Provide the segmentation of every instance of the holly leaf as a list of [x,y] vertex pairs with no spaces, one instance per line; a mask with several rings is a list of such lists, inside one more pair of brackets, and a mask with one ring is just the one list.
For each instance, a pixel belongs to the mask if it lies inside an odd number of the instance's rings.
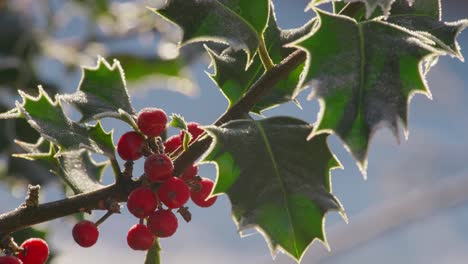
[[188,148],[188,146],[192,138],[192,137],[189,131],[188,132],[187,124],[185,120],[181,115],[177,114],[172,114],[171,119],[171,123],[170,121],[169,126],[180,129],[181,130],[185,132],[185,133],[182,134],[184,135],[183,142],[183,148],[185,152]]
[[59,170],[55,171],[56,174],[63,179],[66,184],[72,189],[75,194],[94,191],[103,187],[103,186],[100,182],[103,173],[109,162],[97,163],[91,159],[89,151],[83,150],[65,152],[61,152],[58,157],[59,163]]
[[[385,17],[387,17],[390,13],[392,6],[392,4],[396,1],[394,0],[345,0],[343,1],[348,3],[357,2],[362,2],[365,4],[366,8],[366,16],[367,18],[371,17],[377,8],[378,7],[380,7]],[[308,6],[312,7],[323,3],[334,1],[332,0],[312,0],[311,4]],[[411,6],[414,2],[418,2],[414,0],[404,0],[407,1]],[[427,1],[425,0],[417,0],[420,1]],[[338,5],[342,7],[342,4]]]
[[101,149],[106,153],[110,154],[112,156],[116,155],[115,154],[115,147],[113,141],[113,130],[109,132],[106,132],[102,126],[102,125],[99,121],[93,126],[87,126],[89,137],[97,143],[100,149]]
[[26,179],[29,183],[36,184],[41,184],[49,181],[54,178],[52,173],[50,172],[58,169],[58,162],[55,157],[56,149],[53,144],[41,137],[34,143],[28,143],[23,141],[15,140],[15,143],[25,152],[12,154],[8,161],[8,170],[7,175],[12,176],[16,179],[22,178]]
[[42,162],[50,170],[56,169],[57,165],[58,165],[55,156],[56,152],[57,153],[55,148],[53,144],[41,137],[40,137],[36,143],[29,143],[17,140],[15,142],[21,149],[25,151],[24,153],[19,153],[11,155],[14,157],[20,158],[28,160],[38,160]]
[[145,264],[160,264],[161,262],[160,257],[160,253],[161,249],[159,244],[157,240],[156,240],[154,244],[147,252],[145,259]]
[[311,98],[319,98],[321,108],[316,125],[310,137],[326,132],[335,132],[344,142],[349,150],[358,162],[359,167],[365,176],[367,164],[367,154],[370,137],[380,125],[388,126],[398,136],[399,127],[399,120],[403,123],[406,136],[408,132],[408,104],[410,99],[414,94],[419,93],[431,97],[422,72],[422,63],[430,56],[435,55],[436,51],[422,41],[423,37],[397,26],[380,21],[368,21],[359,23],[354,20],[344,16],[334,15],[320,10],[316,10],[320,20],[320,27],[311,34],[298,42],[296,46],[301,47],[314,59],[307,71],[305,81],[310,82],[313,87]]
[[[15,141],[18,146],[26,152],[22,153],[16,154],[12,156],[28,160],[39,161],[43,167],[48,169],[61,178],[66,185],[71,188],[75,194],[92,191],[101,188],[100,180],[105,169],[108,166],[109,162],[98,163],[94,162],[86,150],[70,151],[57,153],[53,144],[41,137],[35,144],[19,141]],[[95,127],[100,127],[99,122]]]
[[212,195],[225,193],[229,196],[232,206],[232,213],[240,231],[256,226],[265,235],[272,251],[281,248],[297,260],[301,259],[306,249],[313,240],[317,239],[326,244],[324,225],[324,218],[328,211],[337,210],[344,214],[341,204],[331,193],[330,170],[342,166],[329,150],[326,140],[328,135],[323,134],[308,141],[306,139],[312,127],[303,121],[288,117],[275,117],[258,121],[252,120],[240,120],[229,122],[221,128],[209,127],[205,130],[215,139],[205,160],[216,163],[218,172],[217,180]]
[[397,0],[393,5],[390,16],[388,17],[387,21],[404,27],[414,31],[417,31],[425,36],[435,42],[437,48],[444,52],[461,60],[463,59],[457,39],[458,35],[468,26],[468,19],[461,20],[453,22],[443,22],[441,13],[442,9],[441,1],[437,0],[425,0],[416,1],[411,7],[405,0]]
[[72,150],[77,150],[81,148],[85,148],[96,153],[113,156],[114,152],[110,147],[109,140],[112,141],[111,134],[103,134],[103,131],[99,131],[100,125],[94,127],[90,127],[76,123],[69,119],[64,113],[61,105],[60,100],[53,101],[43,89],[39,86],[39,94],[36,98],[22,92],[19,93],[23,99],[23,103],[16,102],[16,107],[20,112],[22,117],[26,119],[31,127],[35,129],[44,138],[59,146],[61,150],[67,151]]
[[112,66],[103,58],[99,56],[97,66],[90,68],[83,68],[82,78],[76,93],[59,96],[60,99],[70,103],[76,107],[80,111],[82,115],[80,122],[87,122],[92,120],[96,120],[107,117],[121,118],[120,109],[130,114],[135,114],[134,109],[132,108],[126,85],[125,74],[118,60],[114,60]]
[[159,10],[153,9],[153,11],[169,21],[181,27],[184,32],[181,43],[182,45],[193,42],[206,41],[210,41],[226,43],[230,44],[235,50],[244,50],[247,54],[247,60],[250,61],[258,46],[261,36],[267,25],[270,9],[270,0],[259,0],[255,1],[245,0],[207,0],[203,1],[193,0],[167,0],[165,6]]
[[[214,73],[209,75],[221,90],[227,99],[230,107],[236,103],[248,90],[265,72],[264,67],[258,55],[253,56],[252,62],[247,69],[248,60],[247,55],[241,51],[237,51],[230,47],[226,49],[220,54],[205,46],[211,58],[212,64],[214,67]],[[275,15],[272,7],[268,26],[264,33],[266,48],[274,64],[279,63],[296,49],[283,46],[286,44],[292,42],[306,35],[311,29],[314,21],[309,22],[301,28],[288,30],[283,30],[278,27]],[[263,111],[283,103],[291,101],[297,92],[296,88],[300,79],[300,75],[304,68],[305,64],[304,62],[285,78],[278,83],[271,92],[265,96],[252,108],[252,112],[259,114]]]

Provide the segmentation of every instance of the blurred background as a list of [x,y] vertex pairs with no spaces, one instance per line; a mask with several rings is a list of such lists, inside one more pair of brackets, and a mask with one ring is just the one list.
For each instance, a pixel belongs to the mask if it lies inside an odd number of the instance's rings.
[[[319,242],[314,242],[307,252],[302,263],[468,263],[468,108],[468,64],[444,56],[427,76],[434,100],[419,96],[413,98],[410,110],[410,140],[398,143],[389,131],[381,130],[374,136],[369,155],[368,179],[364,181],[352,159],[335,136],[330,137],[329,144],[346,169],[332,172],[333,192],[343,203],[349,218],[349,224],[345,224],[337,214],[330,214],[327,218],[326,227],[331,253]],[[37,84],[41,84],[50,93],[75,91],[81,76],[80,66],[95,66],[97,55],[119,59],[125,71],[133,103],[136,110],[149,106],[163,108],[168,113],[180,113],[188,120],[207,125],[214,121],[227,107],[227,102],[206,73],[209,60],[200,45],[191,45],[178,50],[176,44],[181,35],[180,30],[148,11],[145,6],[158,7],[162,1],[58,0],[0,0],[0,112],[11,108],[17,98],[16,88],[35,93]],[[163,263],[266,263],[295,263],[292,259],[280,252],[273,261],[264,237],[255,233],[244,238],[240,237],[230,215],[230,203],[223,195],[212,208],[204,209],[189,205],[194,218],[188,225],[180,219],[180,228],[173,237],[161,240]],[[143,263],[144,252],[135,252],[128,248],[126,241],[127,230],[136,223],[124,207],[122,215],[113,216],[100,227],[101,234],[97,245],[89,249],[80,248],[72,241],[71,230],[75,220],[71,217],[36,226],[40,230],[46,230],[49,242],[57,253],[50,263],[70,264],[81,263]],[[9,158],[10,154],[18,151],[13,142],[14,137],[33,143],[38,135],[21,121],[2,121],[0,127],[0,213],[11,211],[23,201],[27,182],[43,184],[42,201],[52,201],[64,196],[64,188],[52,174],[41,168],[40,164]],[[274,0],[280,26],[284,28],[298,27],[314,16],[311,12],[303,13],[308,0]],[[318,109],[317,101],[306,101],[307,92],[300,97],[303,111],[291,103],[266,112],[266,116],[291,115],[313,123]],[[453,21],[468,16],[468,2],[444,0],[444,21]],[[108,130],[114,127],[114,140],[131,128],[115,120],[104,120],[104,127]],[[215,170],[213,165],[202,165],[199,173],[214,180]],[[458,38],[463,50],[468,50],[468,34],[464,33]],[[112,183],[110,168],[103,179],[106,184]],[[67,106],[71,118],[78,119],[79,115]],[[101,216],[102,211],[86,217],[96,220]],[[143,170],[138,162],[136,170]]]

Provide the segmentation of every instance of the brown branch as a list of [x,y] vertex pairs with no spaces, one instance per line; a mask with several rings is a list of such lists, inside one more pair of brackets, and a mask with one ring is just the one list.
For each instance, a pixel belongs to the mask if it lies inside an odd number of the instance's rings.
[[[126,201],[129,193],[140,184],[140,182],[128,181],[118,185],[113,184],[92,192],[77,195],[64,199],[52,202],[41,204],[33,208],[20,208],[0,215],[0,238],[11,233],[36,224],[59,218],[79,212],[92,210],[103,209],[102,204],[109,199],[120,202]],[[277,83],[288,75],[306,59],[305,52],[297,50],[262,76],[237,103],[227,110],[214,124],[218,126],[235,119],[242,118],[259,101],[261,97],[267,94]],[[210,137],[204,137],[194,143],[174,161],[175,170],[174,174],[178,175],[182,172],[206,151],[211,143]]]
[[[266,94],[280,81],[306,60],[306,53],[300,50],[298,50],[292,53],[279,64],[267,72],[256,82],[252,86],[243,96],[239,101],[230,108],[217,120],[212,125],[219,126],[232,120],[240,119],[253,108],[256,103]],[[211,143],[211,138],[207,137],[204,137],[190,145],[189,149],[177,157],[174,162],[175,170],[174,174],[179,175],[208,149]]]

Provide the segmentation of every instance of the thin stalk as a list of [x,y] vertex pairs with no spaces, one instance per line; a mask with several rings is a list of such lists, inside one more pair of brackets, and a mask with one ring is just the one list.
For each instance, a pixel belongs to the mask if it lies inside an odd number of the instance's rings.
[[262,63],[267,71],[271,69],[275,66],[274,63],[269,55],[268,50],[267,50],[265,41],[262,36],[261,38],[260,36],[260,42],[258,50],[259,56],[262,62]]

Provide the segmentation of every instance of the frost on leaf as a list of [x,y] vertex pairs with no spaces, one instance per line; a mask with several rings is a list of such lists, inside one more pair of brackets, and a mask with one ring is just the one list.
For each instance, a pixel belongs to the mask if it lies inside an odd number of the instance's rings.
[[55,170],[58,168],[58,164],[56,158],[55,159],[56,150],[54,145],[43,138],[41,136],[36,143],[31,143],[15,140],[15,142],[24,152],[11,155],[16,158],[20,158],[33,161],[38,161],[48,170]]
[[111,148],[109,142],[112,142],[111,134],[106,134],[102,131],[97,129],[99,125],[91,127],[74,122],[65,115],[61,105],[60,100],[52,100],[46,92],[39,86],[39,96],[33,97],[20,91],[23,101],[22,103],[16,102],[16,107],[21,114],[20,117],[24,117],[28,122],[30,126],[36,130],[44,138],[59,146],[61,151],[77,150],[81,148],[85,148],[93,152],[112,156],[114,155],[113,144]]
[[135,114],[131,104],[126,85],[124,72],[119,62],[116,59],[111,66],[104,58],[99,58],[96,66],[91,68],[83,68],[82,78],[76,93],[70,94],[60,96],[60,99],[70,103],[76,107],[81,112],[82,116],[81,122],[86,122],[106,117],[113,117],[120,118],[120,109],[130,114]]
[[438,0],[421,0],[417,1],[411,6],[404,0],[397,0],[392,7],[391,14],[388,18],[387,21],[404,27],[417,32],[434,41],[435,47],[445,53],[463,60],[463,59],[457,39],[458,35],[468,26],[468,19],[461,20],[453,22],[446,22],[442,21],[442,3]]
[[[349,2],[347,3],[356,2],[362,2],[365,4],[366,8],[366,16],[367,18],[371,17],[375,10],[379,7],[380,7],[385,17],[389,15],[391,11],[392,5],[395,1],[396,0],[344,0],[344,2]],[[312,0],[310,6],[314,6],[320,4],[335,1],[333,0]],[[403,0],[401,1],[405,1],[410,5],[412,5],[415,0]],[[426,0],[416,0],[419,1],[428,1]]]
[[254,1],[250,0],[205,0],[201,1],[197,0],[167,0],[163,8],[153,11],[182,28],[183,34],[182,44],[193,42],[206,41],[211,41],[227,43],[235,50],[244,50],[247,54],[248,61],[250,62],[254,55],[259,44],[259,39],[267,25],[270,9],[270,0],[258,0]]
[[421,93],[431,97],[421,70],[423,60],[433,55],[436,51],[421,41],[422,37],[404,29],[381,21],[369,21],[362,23],[358,23],[354,20],[344,16],[340,16],[317,10],[320,20],[320,27],[314,32],[295,44],[304,49],[313,63],[308,67],[305,81],[311,83],[313,91],[311,97],[318,98],[321,104],[321,109],[316,126],[313,131],[312,136],[325,132],[335,132],[344,142],[349,150],[358,162],[360,168],[364,175],[366,170],[368,145],[372,134],[382,125],[389,127],[398,136],[400,120],[403,124],[406,134],[408,126],[408,103],[414,93]]
[[78,150],[80,151],[61,152],[58,157],[59,163],[59,169],[53,172],[63,179],[66,184],[72,189],[75,194],[93,191],[102,188],[103,186],[100,182],[103,173],[109,162],[97,163],[90,157],[90,153],[85,150]]
[[29,143],[15,140],[16,144],[25,152],[17,154],[14,154],[13,157],[37,161],[41,163],[47,170],[52,172],[58,176],[66,185],[72,189],[75,194],[92,191],[104,187],[100,183],[101,178],[104,171],[108,164],[108,162],[98,163],[92,160],[88,151],[84,150],[69,151],[57,153],[56,148],[53,144],[41,137],[36,143]]
[[341,166],[328,148],[326,141],[328,135],[323,134],[308,141],[306,139],[312,127],[303,121],[288,117],[276,117],[258,121],[252,120],[242,120],[232,121],[220,128],[214,127],[205,128],[214,139],[214,143],[204,161],[215,162],[219,171],[213,195],[225,193],[229,196],[232,206],[232,213],[240,231],[254,227],[258,228],[265,236],[272,251],[282,248],[295,259],[300,260],[310,243],[316,239],[326,244],[324,228],[324,218],[328,211],[339,211],[344,215],[343,208],[335,196],[331,193],[330,170]]

